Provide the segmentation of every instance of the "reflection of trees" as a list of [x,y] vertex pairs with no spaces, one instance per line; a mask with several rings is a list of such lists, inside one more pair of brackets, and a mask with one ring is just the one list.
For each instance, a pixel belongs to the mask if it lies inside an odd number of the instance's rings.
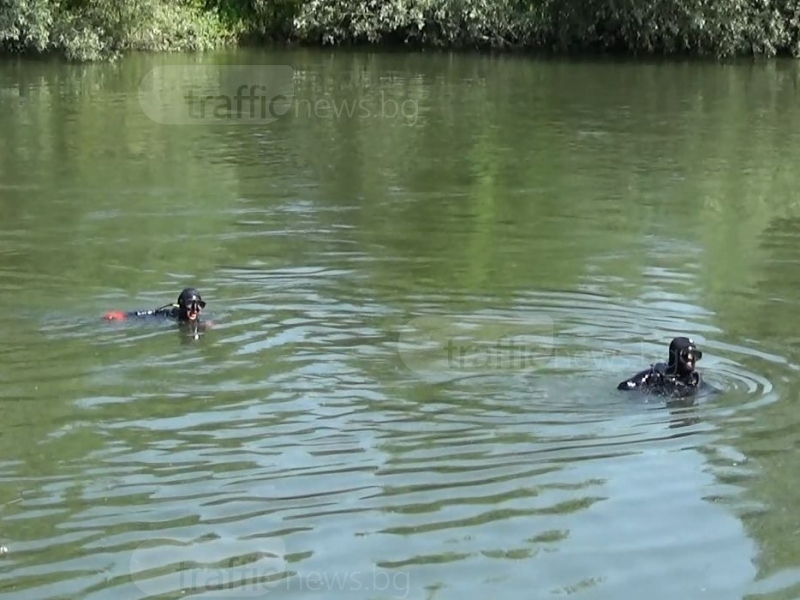
[[[398,271],[396,262],[379,262],[372,274],[376,279],[441,289],[499,292],[539,285],[568,285],[585,272],[587,260],[606,256],[626,279],[636,279],[643,266],[644,235],[655,234],[705,246],[701,262],[707,269],[711,292],[726,284],[717,277],[741,277],[739,264],[752,264],[753,235],[741,236],[744,227],[762,227],[772,204],[756,187],[764,183],[730,176],[754,168],[774,168],[776,134],[790,114],[783,110],[794,82],[793,71],[749,66],[570,64],[490,58],[462,61],[438,55],[419,65],[404,55],[339,54],[331,56],[306,55],[296,99],[306,105],[325,97],[335,104],[363,102],[378,115],[382,96],[418,102],[420,118],[417,126],[405,126],[400,119],[362,118],[310,118],[305,114],[277,125],[281,147],[317,179],[320,188],[307,192],[319,205],[348,205],[357,209],[336,214],[336,218],[356,228],[356,234],[370,253],[406,262]],[[244,166],[250,180],[256,167]],[[265,196],[252,188],[253,198]],[[763,198],[753,207],[753,195]]]
[[[0,147],[0,170],[5,188],[0,196],[0,210],[5,228],[33,232],[25,237],[30,240],[41,234],[43,252],[35,243],[24,252],[10,254],[4,265],[19,271],[36,273],[52,283],[116,286],[129,291],[156,286],[167,272],[199,276],[213,264],[217,243],[209,238],[225,220],[226,204],[233,200],[231,172],[221,161],[208,160],[208,128],[163,126],[148,119],[139,106],[136,86],[148,67],[140,58],[118,65],[60,66],[37,62],[11,63],[2,71],[17,83],[4,88],[7,112],[2,121],[3,143]],[[59,253],[52,252],[54,239],[59,243]]]
[[[464,61],[435,56],[416,67],[401,56],[340,55],[308,68],[335,82],[346,73],[360,73],[370,85],[327,92],[336,99],[372,99],[376,89],[419,101],[421,118],[416,128],[385,120],[351,119],[296,120],[283,126],[285,147],[309,163],[320,187],[309,194],[320,207],[346,205],[356,208],[329,218],[353,226],[359,249],[376,259],[369,271],[373,287],[416,292],[443,292],[456,302],[465,295],[490,295],[494,307],[505,296],[543,287],[572,287],[593,273],[622,280],[606,283],[606,289],[632,299],[658,288],[684,296],[714,312],[716,324],[732,339],[754,338],[779,350],[789,323],[797,323],[793,304],[767,298],[794,299],[797,286],[794,274],[796,223],[772,221],[794,205],[793,164],[786,159],[797,154],[795,91],[798,70],[795,65],[611,64],[567,64],[487,58]],[[786,407],[793,395],[780,381],[783,369],[760,362],[743,366],[757,370],[779,387],[783,401],[760,410],[759,421],[778,438],[771,444],[749,428],[738,433],[737,446],[761,458],[765,485],[754,493],[776,509],[796,505],[790,460],[763,448],[796,438],[786,428]],[[764,549],[762,568],[789,566],[796,547],[787,511],[775,510],[746,521]],[[643,275],[653,265],[691,278],[672,284]],[[391,71],[421,73],[381,83],[381,74]],[[321,97],[321,90],[300,86],[298,97]],[[674,426],[694,423],[695,415],[687,412]]]
[[[8,483],[0,504],[19,496],[46,496],[48,487],[57,488],[52,501],[81,504],[90,465],[103,466],[107,448],[108,434],[78,419],[85,407],[75,407],[75,400],[117,394],[123,387],[118,380],[126,362],[145,366],[126,393],[163,393],[163,388],[148,385],[147,359],[154,346],[143,343],[122,348],[102,344],[103,331],[65,326],[79,315],[98,319],[105,308],[140,308],[130,299],[110,307],[95,296],[97,289],[117,288],[132,294],[167,288],[167,295],[152,298],[154,302],[172,301],[180,288],[171,276],[202,277],[216,267],[220,233],[229,225],[235,171],[225,166],[226,151],[205,127],[164,127],[149,120],[138,106],[137,85],[149,65],[141,56],[118,64],[69,66],[33,61],[9,61],[0,66],[0,98],[4,111],[0,118],[0,225],[4,234],[0,247],[5,294],[3,332],[4,433],[0,438],[0,453],[7,459]],[[38,520],[36,527],[41,537],[55,536],[63,515],[56,512]],[[160,410],[174,414],[176,404],[166,399],[163,403],[145,402],[132,411],[147,415]],[[105,423],[119,416],[117,404],[112,409],[85,413],[87,419]],[[0,535],[19,540],[31,534],[6,526]],[[203,401],[185,401],[179,410],[190,413]],[[14,504],[7,511],[19,510],[23,504]],[[76,482],[63,481],[75,475]]]
[[[737,289],[735,282],[728,284],[738,292],[735,300],[721,304],[721,313],[743,339],[758,339],[766,349],[794,364],[800,363],[800,352],[796,343],[799,338],[796,299],[800,283],[797,266],[800,257],[797,241],[800,234],[800,218],[793,216],[781,217],[774,214],[793,215],[794,184],[785,176],[780,161],[771,167],[765,165],[754,172],[749,186],[761,194],[752,199],[764,211],[749,210],[744,213],[747,224],[767,222],[763,228],[742,229],[747,233],[743,240],[753,252],[742,265],[742,287]],[[797,374],[782,365],[757,361],[753,367],[775,386],[779,400],[755,410],[752,423],[730,427],[736,436],[735,445],[748,460],[739,468],[753,477],[742,481],[741,476],[729,475],[739,485],[747,485],[747,498],[760,508],[747,507],[743,510],[746,527],[760,542],[759,576],[763,577],[796,568],[798,548],[795,508],[800,502],[800,492],[794,482],[795,475],[800,469],[800,460],[795,449],[800,443],[800,419],[795,408],[800,397],[796,388]],[[780,147],[780,153],[789,157],[788,146]],[[731,245],[731,252],[739,254],[742,250]],[[757,267],[746,268],[757,259]],[[798,585],[789,588],[796,594]],[[752,154],[759,155],[758,147]]]
[[[358,252],[372,260],[363,267],[363,287],[381,303],[405,305],[410,294],[441,293],[449,303],[491,308],[518,294],[545,288],[573,288],[588,281],[623,300],[641,298],[643,290],[687,294],[687,288],[645,276],[653,265],[690,275],[692,301],[713,311],[718,325],[731,339],[757,339],[796,362],[796,349],[781,347],[797,319],[793,302],[798,288],[793,174],[799,116],[795,108],[796,65],[767,65],[564,63],[513,58],[306,53],[278,55],[298,70],[297,100],[363,101],[371,117],[310,118],[301,114],[264,127],[177,127],[154,124],[140,110],[135,92],[139,79],[157,59],[134,58],[117,65],[58,68],[41,63],[7,63],[0,72],[18,83],[2,88],[7,112],[2,118],[0,217],[4,229],[24,231],[32,246],[2,254],[4,270],[41,273],[28,291],[87,293],[93,284],[135,291],[162,286],[172,273],[200,276],[221,264],[240,265],[259,258],[273,267],[337,263],[327,251]],[[779,389],[783,401],[758,410],[759,431],[738,429],[736,445],[759,461],[762,474],[754,494],[776,508],[747,521],[763,546],[766,566],[789,566],[796,548],[790,510],[797,499],[790,482],[797,465],[782,449],[795,445],[795,419],[786,408],[795,395],[782,380],[783,369],[764,373]],[[22,426],[7,436],[8,448],[24,445],[23,435],[43,437],[70,413],[67,403],[54,402],[38,431]],[[400,119],[374,117],[386,98],[418,103],[420,121],[411,127]],[[102,442],[95,437],[67,436],[58,454],[80,456]],[[9,422],[33,421],[21,404],[9,409]],[[75,379],[74,397],[93,386],[91,380]],[[59,343],[59,350],[81,353],[81,341]],[[188,411],[190,403],[160,405],[165,412]],[[364,289],[344,290],[345,283],[335,291],[363,298]],[[232,201],[237,200],[246,214],[232,217]],[[11,343],[23,346],[25,332]],[[236,226],[230,240],[220,235]]]

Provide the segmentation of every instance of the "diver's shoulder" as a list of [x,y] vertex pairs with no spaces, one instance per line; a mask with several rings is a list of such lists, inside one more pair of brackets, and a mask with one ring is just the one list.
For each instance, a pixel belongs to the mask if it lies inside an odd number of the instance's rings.
[[650,385],[655,374],[657,377],[656,364],[654,364],[649,367],[638,372],[632,376],[618,384],[617,389],[620,390],[626,390],[639,389]]
[[153,313],[158,316],[173,318],[177,318],[179,314],[180,308],[178,304],[172,303],[174,304],[164,306],[157,309]]

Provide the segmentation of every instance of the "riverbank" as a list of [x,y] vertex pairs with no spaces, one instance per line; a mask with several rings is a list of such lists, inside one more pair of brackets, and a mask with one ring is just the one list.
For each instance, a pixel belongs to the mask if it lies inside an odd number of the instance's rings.
[[789,0],[778,0],[767,6],[760,0],[731,0],[725,3],[708,3],[703,0],[655,0],[622,3],[605,0],[541,0],[535,4],[513,0],[394,0],[182,0],[72,0],[67,2],[12,0],[0,8],[0,51],[23,53],[56,53],[76,61],[105,60],[129,51],[201,51],[228,45],[268,41],[316,45],[366,44],[416,47],[540,50],[559,52],[612,52],[636,55],[753,56],[800,55],[800,7]]

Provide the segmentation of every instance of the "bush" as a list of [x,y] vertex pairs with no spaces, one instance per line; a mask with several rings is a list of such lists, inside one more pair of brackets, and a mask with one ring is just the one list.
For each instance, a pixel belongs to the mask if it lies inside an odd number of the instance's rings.
[[397,42],[441,46],[509,47],[534,43],[542,39],[543,23],[541,13],[531,3],[509,0],[370,0],[363,2],[354,2],[350,0],[310,0],[304,4],[295,21],[295,28],[299,37],[307,42],[333,44],[346,42],[391,43]]
[[0,2],[0,47],[13,51],[18,51],[32,50],[42,52],[48,48],[50,32],[53,24],[53,6],[50,0],[31,0],[27,1],[13,0]]
[[314,44],[407,44],[418,46],[545,49],[560,51],[610,51],[639,54],[752,55],[800,54],[800,3],[794,0],[614,0],[3,0],[0,6],[0,49],[15,52],[59,52],[77,61],[113,57],[126,50],[203,50],[245,38],[293,40]]
[[214,11],[229,27],[233,27],[244,36],[249,38],[288,39],[293,36],[293,21],[299,10],[304,0],[207,0],[205,4],[206,10]]
[[68,59],[85,61],[114,57],[127,50],[205,50],[233,40],[233,33],[224,26],[216,14],[190,3],[175,2],[168,0],[69,0],[59,3],[49,0],[9,0],[0,9],[0,48],[10,51],[56,52],[64,54]]
[[729,0],[723,2],[700,0],[435,0],[306,0],[295,20],[296,33],[304,42],[329,44],[402,42],[446,46],[521,47],[570,51],[612,51],[640,54],[683,54],[728,56],[746,54],[774,55],[780,53],[800,54],[800,4],[793,0]]

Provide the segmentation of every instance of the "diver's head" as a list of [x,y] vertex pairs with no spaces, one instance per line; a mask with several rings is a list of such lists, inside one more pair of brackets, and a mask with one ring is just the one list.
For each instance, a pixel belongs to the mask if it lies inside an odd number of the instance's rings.
[[670,371],[679,375],[688,375],[695,371],[696,363],[702,358],[703,354],[691,339],[684,337],[677,337],[672,340],[669,349],[669,362],[668,367]]
[[206,306],[206,302],[202,299],[198,291],[193,288],[186,288],[180,294],[177,302],[179,309],[179,318],[182,320],[196,321],[202,309]]

